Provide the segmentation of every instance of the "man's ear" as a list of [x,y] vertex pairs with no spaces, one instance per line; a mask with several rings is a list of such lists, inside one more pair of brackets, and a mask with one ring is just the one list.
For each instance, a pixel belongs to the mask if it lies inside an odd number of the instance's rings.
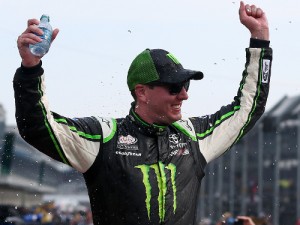
[[142,102],[146,103],[147,102],[146,89],[147,87],[146,86],[141,84],[137,84],[135,87],[135,94],[138,102]]

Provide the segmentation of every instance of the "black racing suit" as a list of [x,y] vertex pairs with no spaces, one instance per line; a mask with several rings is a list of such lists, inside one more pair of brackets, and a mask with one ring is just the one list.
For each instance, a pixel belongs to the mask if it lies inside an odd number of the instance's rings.
[[20,67],[16,72],[14,80],[16,107],[16,119],[20,134],[29,143],[40,151],[61,162],[68,164],[83,173],[87,186],[93,214],[94,224],[111,225],[155,225],[159,224],[174,225],[195,225],[195,212],[201,180],[204,175],[204,169],[207,163],[221,155],[249,131],[264,112],[269,89],[271,71],[272,51],[266,42],[251,40],[250,48],[246,49],[246,64],[237,94],[231,104],[224,106],[214,114],[201,117],[194,117],[183,119],[165,127],[147,124],[134,111],[134,104],[126,118],[115,119],[95,116],[71,119],[50,111],[45,93],[44,72],[40,64],[31,68]]

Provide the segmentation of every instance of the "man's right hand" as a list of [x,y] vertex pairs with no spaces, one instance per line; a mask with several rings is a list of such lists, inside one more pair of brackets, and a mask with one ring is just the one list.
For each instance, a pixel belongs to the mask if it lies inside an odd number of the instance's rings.
[[[22,60],[22,65],[26,67],[32,67],[40,63],[41,57],[36,56],[31,53],[29,48],[29,44],[35,44],[41,41],[41,38],[36,35],[36,34],[40,35],[44,34],[42,30],[38,28],[38,23],[39,25],[40,21],[36,19],[29,19],[27,23],[27,29],[19,36],[17,40],[17,44],[20,56]],[[56,37],[59,31],[58,29],[54,29],[53,31],[51,43]]]

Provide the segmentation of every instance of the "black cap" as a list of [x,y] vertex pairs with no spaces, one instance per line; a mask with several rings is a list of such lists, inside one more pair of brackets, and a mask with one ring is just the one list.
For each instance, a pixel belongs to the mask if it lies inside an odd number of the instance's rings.
[[201,80],[203,77],[203,73],[199,71],[184,69],[180,63],[172,54],[165,50],[161,49],[146,49],[135,58],[132,63],[129,69],[127,79],[127,83],[130,90],[133,90],[137,84],[146,84],[154,81],[164,83],[181,83],[192,79],[197,80]]

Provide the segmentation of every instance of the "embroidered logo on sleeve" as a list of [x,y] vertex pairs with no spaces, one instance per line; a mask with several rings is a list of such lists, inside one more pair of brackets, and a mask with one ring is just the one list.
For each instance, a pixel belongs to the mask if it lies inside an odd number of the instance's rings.
[[270,60],[266,59],[263,60],[262,76],[262,83],[267,83],[269,82],[270,68]]

